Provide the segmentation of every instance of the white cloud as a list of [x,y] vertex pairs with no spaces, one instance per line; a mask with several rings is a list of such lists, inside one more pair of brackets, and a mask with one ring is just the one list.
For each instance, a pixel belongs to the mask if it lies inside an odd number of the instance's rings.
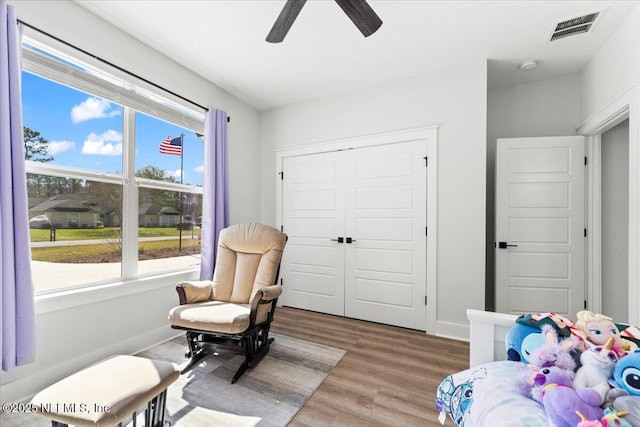
[[82,154],[104,155],[111,156],[122,155],[122,134],[114,130],[109,130],[99,135],[95,133],[90,133],[84,142],[82,150]]
[[51,155],[56,155],[56,154],[70,150],[75,150],[76,146],[75,142],[63,140],[64,141],[52,141],[49,143],[48,152]]
[[90,97],[81,103],[73,107],[70,114],[71,116],[72,123],[76,124],[88,120],[98,118],[108,118],[121,114],[120,110],[112,110],[112,104],[107,100],[95,97]]
[[[181,169],[178,169],[174,171],[168,170],[166,171],[169,176],[171,176],[175,177],[178,182],[180,181]],[[182,171],[183,176],[183,180],[184,182],[185,174],[184,176],[184,171]]]
[[201,165],[199,166],[195,168],[194,167],[194,172],[201,173],[203,173],[203,165]]

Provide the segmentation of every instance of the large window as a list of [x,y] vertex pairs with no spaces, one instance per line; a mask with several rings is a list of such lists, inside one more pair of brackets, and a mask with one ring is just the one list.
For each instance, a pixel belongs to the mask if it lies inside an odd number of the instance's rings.
[[203,116],[136,85],[136,81],[126,81],[93,69],[56,52],[26,42],[23,53],[23,106],[33,275],[36,294],[68,288],[120,281],[148,275],[196,267],[200,264],[200,245],[202,205]]

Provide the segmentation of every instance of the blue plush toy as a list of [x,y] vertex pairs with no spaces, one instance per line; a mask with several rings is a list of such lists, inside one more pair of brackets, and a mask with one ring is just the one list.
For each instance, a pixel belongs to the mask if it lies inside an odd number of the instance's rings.
[[640,396],[640,350],[636,350],[619,360],[614,369],[613,378],[609,380],[610,385],[615,388],[622,389],[629,395],[634,396]]
[[625,411],[630,413],[624,419],[634,427],[640,427],[640,349],[621,358],[616,365],[614,369],[613,376],[608,382],[613,388],[607,393],[605,405],[613,408],[619,411]]
[[508,332],[505,340],[507,355],[507,359],[511,361],[519,361],[529,365],[529,358],[532,351],[544,344],[544,339],[539,328],[534,327],[517,323],[516,322]]

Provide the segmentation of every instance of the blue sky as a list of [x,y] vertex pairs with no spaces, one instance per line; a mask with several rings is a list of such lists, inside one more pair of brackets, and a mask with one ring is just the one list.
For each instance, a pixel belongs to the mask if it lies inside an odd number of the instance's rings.
[[[38,132],[49,141],[49,153],[55,159],[50,163],[110,173],[122,173],[122,156],[123,108],[119,105],[47,80],[23,71],[22,91],[23,95],[23,117],[24,125]],[[159,143],[169,135],[175,137],[184,134],[184,183],[202,186],[202,170],[203,142],[191,131],[145,115],[141,113],[136,113],[136,170],[147,165],[153,165],[164,169],[179,182],[180,176],[180,156],[159,153]]]

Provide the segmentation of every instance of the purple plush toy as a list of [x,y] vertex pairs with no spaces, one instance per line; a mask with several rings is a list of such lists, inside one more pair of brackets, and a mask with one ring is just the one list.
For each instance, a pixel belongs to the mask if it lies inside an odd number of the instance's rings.
[[534,377],[535,386],[531,393],[539,396],[543,406],[552,425],[559,427],[575,427],[581,420],[578,412],[584,415],[587,420],[600,420],[603,416],[603,410],[597,406],[601,398],[597,391],[589,388],[582,388],[575,391],[572,387],[572,379],[568,372],[560,368],[552,366],[540,370]]

